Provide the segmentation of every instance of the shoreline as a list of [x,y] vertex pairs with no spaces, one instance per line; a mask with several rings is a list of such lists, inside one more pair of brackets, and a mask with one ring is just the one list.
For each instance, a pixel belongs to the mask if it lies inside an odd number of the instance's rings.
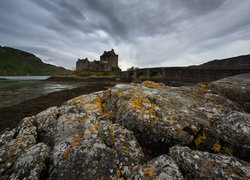
[[62,104],[68,100],[78,96],[95,92],[107,89],[110,87],[112,87],[117,84],[113,82],[103,82],[105,83],[91,84],[86,87],[79,87],[71,89],[54,92],[41,96],[27,100],[15,105],[0,108],[0,132],[3,132],[5,129],[10,128],[15,128],[20,123],[23,118],[28,117],[35,115],[44,110],[50,107],[63,105]]
[[[78,96],[95,92],[107,89],[108,87],[112,87],[119,83],[129,83],[125,80],[114,77],[91,77],[86,78],[66,77],[57,77],[53,76],[49,78],[41,81],[46,82],[85,82],[89,82],[89,85],[85,87],[78,87],[71,89],[64,90],[53,92],[48,94],[22,101],[21,103],[3,107],[0,107],[0,133],[7,128],[14,128],[20,123],[23,118],[33,116],[50,107],[63,105],[62,104],[66,101]],[[178,87],[181,86],[188,86],[196,84],[194,83],[172,82],[166,82],[165,80],[164,84],[168,86]]]

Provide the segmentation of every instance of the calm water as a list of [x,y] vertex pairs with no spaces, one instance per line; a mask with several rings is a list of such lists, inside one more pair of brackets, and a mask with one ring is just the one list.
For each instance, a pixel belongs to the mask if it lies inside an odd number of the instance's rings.
[[42,76],[33,77],[35,76],[28,76],[20,77],[14,76],[16,77],[0,77],[1,78],[7,78],[11,80],[0,80],[0,107],[3,107],[12,105],[20,103],[26,100],[44,95],[48,94],[49,93],[74,88],[87,85],[86,83],[72,82],[54,82],[40,81],[41,79],[45,79],[48,77]]
[[0,80],[2,77],[3,79],[12,80],[44,80],[50,77],[51,76],[0,76]]

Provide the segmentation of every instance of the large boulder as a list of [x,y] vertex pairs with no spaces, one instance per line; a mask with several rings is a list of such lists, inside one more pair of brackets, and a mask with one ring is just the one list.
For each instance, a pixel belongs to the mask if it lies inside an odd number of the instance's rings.
[[[16,129],[4,132],[0,135],[0,175],[2,179],[21,179],[25,178],[36,179],[120,179],[141,179],[145,178],[164,179],[181,179],[186,176],[203,177],[202,172],[192,176],[188,173],[196,168],[191,166],[187,170],[181,166],[180,151],[188,155],[194,152],[204,156],[210,162],[213,157],[222,157],[227,161],[232,160],[242,165],[244,172],[237,166],[232,168],[227,163],[217,168],[223,168],[228,165],[233,174],[225,174],[220,169],[221,174],[211,173],[204,173],[212,177],[223,174],[228,177],[248,177],[249,164],[232,156],[236,156],[245,161],[249,161],[250,145],[250,115],[242,110],[237,104],[223,96],[213,93],[204,83],[191,87],[169,87],[162,84],[147,81],[141,84],[120,84],[108,90],[80,96],[66,102],[60,107],[52,107],[32,117],[24,118]],[[188,146],[193,149],[178,149],[176,145],[183,146]],[[204,155],[204,151],[209,151],[209,155]]]
[[247,111],[250,112],[250,73],[246,74],[242,74],[225,78],[211,83],[209,84],[209,88],[211,88],[214,93],[217,93],[222,95],[236,102],[241,106]]
[[[212,93],[204,83],[193,87],[168,87],[161,84],[150,82],[145,82],[141,84],[123,85],[116,85],[114,88],[104,92],[104,103],[107,110],[112,112],[114,117],[113,121],[121,125],[134,132],[140,141],[146,140],[147,145],[159,143],[165,144],[169,147],[176,145],[188,145],[201,150],[206,150],[218,153],[233,154],[248,161],[250,160],[247,154],[250,153],[250,126],[250,116],[242,111],[231,101],[222,96]],[[240,138],[242,141],[238,142]]]

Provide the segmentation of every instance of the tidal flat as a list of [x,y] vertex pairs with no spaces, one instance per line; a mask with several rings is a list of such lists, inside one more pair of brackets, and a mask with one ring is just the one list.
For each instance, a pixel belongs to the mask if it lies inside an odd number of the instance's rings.
[[36,80],[4,80],[0,82],[0,131],[6,128],[13,128],[19,123],[22,118],[31,116],[49,107],[54,106],[59,106],[64,102],[76,96],[97,91],[99,91],[112,86],[116,83],[108,82],[109,83],[103,82],[59,82]]

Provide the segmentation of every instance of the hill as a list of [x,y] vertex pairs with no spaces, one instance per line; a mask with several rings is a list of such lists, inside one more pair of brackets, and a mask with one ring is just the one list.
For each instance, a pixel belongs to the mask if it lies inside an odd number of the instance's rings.
[[250,54],[248,55],[244,55],[236,57],[227,58],[227,59],[216,60],[210,61],[206,63],[200,65],[199,67],[204,67],[213,68],[217,67],[228,68],[245,68],[249,67],[250,69]]
[[44,63],[41,59],[30,53],[16,49],[8,47],[4,47],[0,46],[0,75],[54,75],[61,74],[65,73],[69,71],[62,67],[58,67],[53,65]]

